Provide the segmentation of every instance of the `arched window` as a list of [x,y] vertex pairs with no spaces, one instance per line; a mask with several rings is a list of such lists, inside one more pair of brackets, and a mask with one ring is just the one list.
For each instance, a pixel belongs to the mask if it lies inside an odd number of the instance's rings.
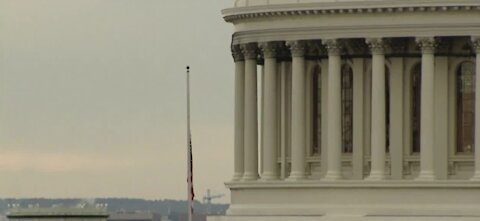
[[412,153],[420,153],[420,131],[421,123],[420,125],[421,98],[421,63],[416,64],[412,70],[411,80],[412,84],[412,98],[411,96],[412,104],[412,113],[411,117],[412,125],[412,150],[411,148]]
[[475,64],[471,62],[463,62],[458,68],[456,74],[456,88],[457,118],[456,123],[457,127],[456,146],[456,151],[459,153],[468,153],[474,151],[474,134],[475,92]]
[[319,154],[321,151],[321,119],[322,121],[321,112],[321,70],[319,66],[316,66],[313,73],[313,101],[314,99],[313,108],[313,141],[312,154]]
[[342,68],[341,80],[342,86],[342,146],[342,151],[345,153],[353,153],[353,72],[351,67],[345,64]]

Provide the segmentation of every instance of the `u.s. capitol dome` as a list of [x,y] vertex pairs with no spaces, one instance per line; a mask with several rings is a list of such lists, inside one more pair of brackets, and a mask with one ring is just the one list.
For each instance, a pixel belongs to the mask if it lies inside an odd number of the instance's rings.
[[480,140],[480,84],[475,76],[480,69],[480,0],[236,0],[230,8],[222,10],[224,20],[233,25],[231,50],[235,67],[235,119],[234,168],[232,180],[226,183],[231,192],[232,201],[227,216],[210,218],[210,220],[472,220],[480,218],[480,151],[475,151],[476,140]]

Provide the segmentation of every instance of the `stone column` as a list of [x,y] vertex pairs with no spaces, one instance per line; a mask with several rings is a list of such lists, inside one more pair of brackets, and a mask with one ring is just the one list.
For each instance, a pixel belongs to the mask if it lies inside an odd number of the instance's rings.
[[475,170],[472,180],[480,182],[480,82],[479,78],[480,72],[480,37],[475,36],[477,37],[472,37],[473,45],[475,49],[476,53],[476,68],[475,77],[476,75],[475,90],[475,148],[474,152]]
[[379,38],[367,39],[372,55],[372,106],[371,113],[372,111],[371,125],[371,169],[369,177],[366,179],[373,180],[381,180],[385,179],[386,141],[386,101],[385,72],[385,64],[384,45],[383,40]]
[[323,41],[328,51],[328,88],[327,97],[328,95],[327,104],[328,111],[327,126],[327,142],[328,154],[327,170],[324,180],[336,180],[341,179],[341,159],[342,137],[341,119],[342,115],[341,106],[341,58],[340,56],[341,48],[337,40],[333,39]]
[[434,37],[423,37],[421,38],[417,38],[416,40],[422,51],[422,63],[421,86],[421,119],[420,137],[421,135],[420,144],[420,173],[417,180],[435,180],[434,167],[434,101],[434,55],[436,44]]
[[360,180],[364,178],[364,137],[365,132],[364,128],[365,126],[364,122],[365,120],[364,115],[365,95],[364,91],[365,79],[364,75],[365,69],[365,65],[364,58],[353,58],[353,142],[352,165],[352,178],[355,179]]
[[278,132],[277,105],[277,75],[276,52],[276,45],[270,42],[268,43],[262,43],[259,45],[265,59],[264,65],[265,69],[264,74],[264,88],[263,103],[264,107],[263,110],[262,127],[263,141],[262,145],[264,149],[263,158],[263,167],[262,180],[274,180],[278,179],[277,164],[278,141],[277,136]]
[[306,175],[305,171],[306,163],[306,114],[305,91],[306,82],[305,65],[305,61],[304,57],[305,51],[305,44],[301,41],[291,41],[286,43],[290,49],[292,56],[292,106],[291,143],[292,152],[291,163],[291,172],[289,178],[291,180],[298,180],[305,179]]
[[256,61],[257,55],[257,43],[248,43],[240,46],[244,55],[245,61],[245,106],[244,139],[244,171],[243,180],[248,181],[257,180],[259,176],[258,173],[258,127],[257,104],[257,65]]
[[[404,144],[405,144],[404,127],[405,123],[404,122],[405,109],[404,104],[404,80],[405,76],[404,71],[404,58],[400,57],[391,58],[390,81],[390,129],[390,147],[391,177],[392,180],[399,180],[403,179]],[[392,42],[392,44],[397,44],[397,42]]]
[[234,127],[234,172],[233,181],[238,181],[242,178],[244,171],[244,107],[245,99],[244,95],[245,91],[245,66],[244,57],[240,49],[240,45],[233,45],[232,48],[232,55],[234,59],[235,63],[235,108],[234,113],[235,117],[234,122],[235,126]]

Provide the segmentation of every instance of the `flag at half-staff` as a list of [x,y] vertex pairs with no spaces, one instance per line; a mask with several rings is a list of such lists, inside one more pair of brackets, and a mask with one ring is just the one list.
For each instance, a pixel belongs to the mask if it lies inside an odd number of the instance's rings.
[[187,188],[188,198],[188,209],[187,207],[188,213],[188,221],[192,221],[193,213],[194,213],[193,208],[194,199],[193,176],[193,159],[192,144],[192,140],[190,126],[190,84],[189,80],[190,69],[188,65],[187,68],[186,84],[187,92],[187,182],[188,190]]

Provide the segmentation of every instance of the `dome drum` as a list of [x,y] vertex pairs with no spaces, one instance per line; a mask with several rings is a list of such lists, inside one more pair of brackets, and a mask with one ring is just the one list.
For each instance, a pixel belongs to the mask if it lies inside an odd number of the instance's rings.
[[480,84],[475,76],[480,72],[480,2],[475,0],[347,0],[343,1],[299,0],[236,0],[235,7],[222,11],[224,19],[235,26],[231,47],[235,65],[235,137],[234,178],[225,184],[231,191],[232,202],[226,217],[209,217],[210,221],[277,220],[335,220],[340,221],[387,220],[453,220],[474,220],[480,218],[480,151],[475,151],[476,140],[480,140],[480,114]]

